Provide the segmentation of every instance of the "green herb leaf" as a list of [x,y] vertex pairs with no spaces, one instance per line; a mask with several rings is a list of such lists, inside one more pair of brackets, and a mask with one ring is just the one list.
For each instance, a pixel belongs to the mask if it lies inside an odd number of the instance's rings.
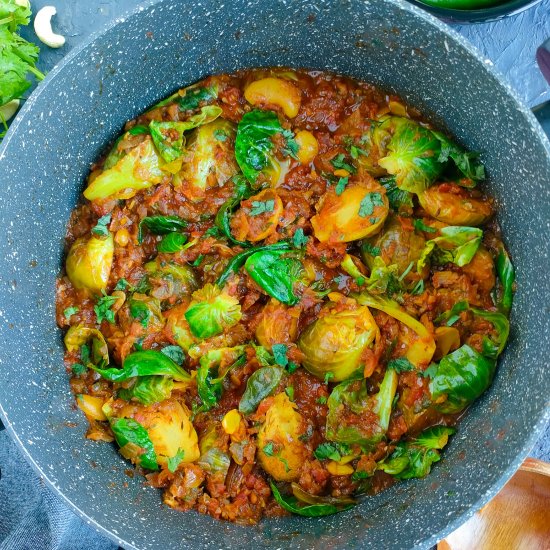
[[123,291],[130,287],[131,286],[128,281],[124,278],[121,278],[116,284],[114,288],[115,291]]
[[111,422],[111,428],[118,444],[122,448],[129,444],[138,448],[144,452],[139,456],[140,464],[143,468],[151,470],[158,470],[158,465],[157,458],[152,441],[149,437],[148,433],[144,427],[133,419],[121,418]]
[[307,517],[320,517],[330,515],[353,508],[353,504],[338,506],[331,504],[314,504],[301,506],[295,496],[282,496],[280,492],[274,483],[270,481],[271,490],[274,498],[279,505],[286,510],[294,514]]
[[169,233],[183,230],[187,225],[186,221],[177,216],[149,216],[142,219],[139,224],[138,235],[138,243],[143,243],[143,229],[146,228],[153,234],[158,235],[165,235]]
[[168,458],[167,463],[168,470],[173,473],[175,472],[180,464],[184,458],[184,450],[180,448],[177,452],[173,457]]
[[205,257],[205,255],[204,254],[201,254],[196,258],[197,259],[190,264],[194,267],[198,267],[201,264]]
[[293,237],[293,244],[295,248],[304,248],[309,240],[309,237],[305,236],[302,228],[298,228],[295,233]]
[[87,372],[87,368],[83,365],[78,363],[76,363],[71,366],[71,369],[74,375],[78,376],[86,373]]
[[223,130],[217,129],[213,131],[213,134],[215,139],[219,141],[224,142],[227,140],[228,136]]
[[412,210],[413,206],[412,193],[399,189],[396,183],[395,177],[391,176],[392,177],[381,178],[380,182],[386,190],[386,195],[388,199],[390,207],[396,212],[398,213]]
[[263,447],[263,451],[267,456],[272,457],[275,455],[274,449],[273,442],[270,441]]
[[413,371],[415,370],[415,366],[405,357],[401,357],[399,358],[393,359],[388,362],[387,367],[389,369],[394,369],[397,373]]
[[252,207],[250,211],[251,216],[255,216],[260,215],[266,213],[273,212],[275,204],[275,200],[268,200],[264,201],[252,201]]
[[291,401],[294,401],[294,386],[289,386],[285,388],[285,392]]
[[250,414],[255,411],[258,406],[263,399],[271,394],[278,386],[285,372],[280,366],[273,365],[260,368],[251,375],[247,381],[247,385],[239,404],[239,411],[244,414]]
[[335,169],[343,169],[351,174],[355,174],[357,170],[354,166],[346,161],[344,154],[339,154],[330,161]]
[[148,350],[144,351],[138,351],[130,354],[125,358],[122,369],[116,368],[110,368],[104,369],[96,367],[91,367],[104,378],[113,382],[122,382],[131,378],[142,376],[159,375],[168,376],[179,382],[191,382],[191,376],[183,369],[171,359],[163,353],[153,350]]
[[64,311],[64,316],[67,321],[69,321],[71,316],[79,312],[79,308],[75,306],[69,306],[71,307],[67,307]]
[[336,195],[340,196],[344,191],[348,183],[349,178],[347,177],[340,177],[335,188],[335,191]]
[[107,320],[110,324],[115,324],[115,313],[110,309],[118,299],[116,296],[111,296],[105,295],[99,299],[94,307],[94,311],[97,319],[97,323],[100,324],[103,320]]
[[285,140],[285,147],[281,150],[285,156],[289,156],[295,159],[298,159],[297,154],[299,150],[299,146],[295,139],[294,133],[290,130],[285,129],[280,132]]
[[275,362],[279,365],[283,367],[287,366],[289,361],[287,356],[288,348],[287,344],[272,344],[272,351]]
[[129,308],[131,317],[135,319],[140,322],[143,328],[147,328],[151,315],[151,311],[145,302],[131,299]]
[[375,207],[380,206],[384,206],[384,203],[381,194],[377,192],[371,192],[366,194],[364,198],[361,201],[359,210],[358,214],[360,217],[365,218],[372,215]]
[[314,452],[315,457],[320,460],[329,460],[340,461],[344,456],[348,456],[352,454],[352,452],[350,448],[347,444],[334,442],[327,442],[320,444]]
[[178,100],[179,110],[182,111],[196,110],[202,103],[209,102],[217,98],[218,93],[216,88],[212,87],[200,87],[198,88],[190,88],[186,89],[185,95]]
[[93,234],[100,236],[107,237],[109,234],[108,224],[109,225],[111,221],[111,214],[107,214],[107,215],[100,217],[95,227],[91,230]]
[[324,377],[324,383],[328,385],[331,379],[332,380],[334,377],[334,373],[332,372],[327,372]]

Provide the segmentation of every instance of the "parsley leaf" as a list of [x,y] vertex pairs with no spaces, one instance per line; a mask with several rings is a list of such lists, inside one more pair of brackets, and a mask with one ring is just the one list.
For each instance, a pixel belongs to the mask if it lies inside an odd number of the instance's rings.
[[341,460],[343,456],[347,456],[352,454],[350,447],[347,444],[334,442],[326,442],[319,445],[314,452],[314,456],[318,459],[321,460],[325,459],[337,461]]
[[291,401],[294,401],[294,386],[289,386],[285,388],[285,392]]
[[135,319],[139,321],[143,328],[147,328],[150,316],[151,316],[151,311],[144,302],[137,300],[130,300],[130,315]]
[[323,405],[327,403],[327,397],[325,396],[321,396],[315,400],[319,404]]
[[99,218],[95,227],[91,230],[93,234],[103,237],[107,237],[109,234],[108,224],[109,225],[111,221],[111,213],[106,215]]
[[114,324],[115,322],[115,313],[110,309],[118,299],[116,296],[109,296],[104,293],[103,297],[100,298],[94,307],[94,311],[96,314],[97,319],[97,323],[101,323],[103,320],[107,320],[109,323]]
[[351,480],[355,482],[358,481],[366,479],[370,477],[372,475],[365,471],[355,471],[351,476]]
[[78,376],[86,373],[87,372],[87,368],[83,365],[78,363],[74,363],[71,367],[73,374]]
[[131,286],[129,282],[124,278],[121,278],[117,283],[114,288],[114,290],[119,291],[123,291],[127,289],[127,288]]
[[363,242],[361,246],[363,251],[372,256],[380,256],[381,252],[380,247],[375,246],[365,241],[366,242]]
[[349,178],[347,177],[340,177],[335,188],[336,195],[340,196],[344,191],[348,183]]
[[263,448],[263,450],[264,454],[270,457],[275,456],[274,445],[273,447],[273,442],[269,441]]
[[354,166],[346,162],[345,155],[343,154],[339,154],[330,161],[334,168],[339,169],[343,169],[351,174],[355,174],[357,170]]
[[286,146],[281,150],[285,156],[290,156],[295,159],[298,159],[297,154],[299,150],[299,146],[295,139],[293,132],[290,130],[285,129],[281,133],[286,142]]
[[252,207],[250,210],[250,215],[255,216],[260,215],[266,213],[273,212],[275,204],[275,201],[271,199],[272,200],[260,201],[252,201]]
[[393,359],[388,362],[387,367],[389,369],[394,369],[397,373],[413,371],[415,370],[415,366],[405,357],[401,357],[399,358]]
[[293,243],[296,248],[303,248],[307,243],[309,239],[308,237],[304,235],[304,232],[302,228],[298,228],[295,233],[293,237]]
[[184,457],[184,450],[180,448],[179,448],[177,452],[174,456],[167,459],[167,466],[169,471],[173,473],[176,471],[179,465],[182,461]]
[[334,378],[334,373],[331,372],[327,372],[325,375],[324,379],[324,383],[328,385],[329,381]]
[[71,316],[79,312],[79,308],[75,306],[70,306],[65,309],[63,314],[66,320],[69,321]]
[[285,344],[273,344],[272,348],[272,352],[276,363],[277,364],[283,367],[287,366],[289,362],[287,355],[288,350],[288,346]]
[[377,192],[370,192],[362,199],[358,213],[360,217],[365,218],[372,215],[375,207],[380,206],[384,206],[384,203],[381,194]]
[[190,264],[194,267],[199,267],[202,262],[205,256],[204,254],[201,254],[196,258],[197,259]]

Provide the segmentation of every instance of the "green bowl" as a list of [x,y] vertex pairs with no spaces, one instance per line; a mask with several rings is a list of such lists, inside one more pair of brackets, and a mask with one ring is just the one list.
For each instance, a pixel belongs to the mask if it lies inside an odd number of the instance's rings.
[[444,20],[458,22],[484,22],[497,20],[520,12],[540,2],[542,0],[511,0],[491,7],[479,9],[450,9],[430,6],[419,0],[409,0],[411,3],[423,8]]

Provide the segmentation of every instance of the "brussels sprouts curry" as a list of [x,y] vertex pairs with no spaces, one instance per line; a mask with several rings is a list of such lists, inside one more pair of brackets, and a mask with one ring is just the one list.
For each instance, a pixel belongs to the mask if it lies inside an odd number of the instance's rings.
[[196,510],[217,518],[250,525],[265,516],[297,515],[316,517],[343,511],[399,480],[426,477],[456,430],[457,417],[489,387],[507,339],[515,275],[495,220],[496,203],[483,191],[484,169],[477,156],[425,121],[417,111],[368,84],[331,74],[280,69],[263,69],[211,77],[179,91],[130,122],[105,154],[92,167],[82,201],[73,212],[68,227],[65,271],[57,286],[57,323],[65,331],[66,362],[77,404],[89,422],[88,439],[114,443],[151,486],[162,488],[164,503],[178,510]]

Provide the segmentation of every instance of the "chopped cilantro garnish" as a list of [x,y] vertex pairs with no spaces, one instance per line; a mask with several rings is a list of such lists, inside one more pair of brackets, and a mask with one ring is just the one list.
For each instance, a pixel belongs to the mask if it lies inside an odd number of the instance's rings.
[[307,243],[309,239],[308,237],[304,235],[304,232],[302,228],[298,228],[295,233],[293,237],[293,243],[296,248],[303,248]]
[[250,215],[255,216],[260,215],[266,213],[273,212],[275,205],[275,201],[272,199],[264,201],[252,201],[252,207],[250,210]]
[[340,177],[335,188],[336,195],[340,196],[344,191],[348,183],[348,177]]
[[370,192],[365,195],[360,204],[359,212],[358,213],[360,217],[365,218],[372,215],[376,206],[384,206],[384,203],[381,194],[377,192]]
[[111,214],[107,214],[107,215],[100,217],[95,227],[91,230],[93,234],[100,236],[106,237],[110,234],[107,226],[111,223]]

